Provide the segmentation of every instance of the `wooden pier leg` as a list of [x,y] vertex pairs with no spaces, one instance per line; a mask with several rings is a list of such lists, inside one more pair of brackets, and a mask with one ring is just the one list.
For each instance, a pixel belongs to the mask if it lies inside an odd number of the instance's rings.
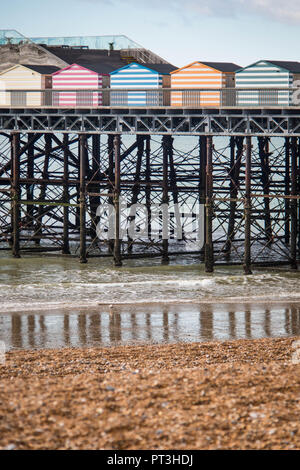
[[85,134],[80,134],[79,138],[80,148],[80,196],[79,200],[80,210],[80,263],[84,264],[87,263],[86,246],[86,162],[87,142],[87,138]]
[[[162,204],[169,204],[168,187],[168,169],[169,167],[168,162],[169,148],[171,144],[171,136],[163,136],[163,142],[162,140],[163,150],[163,189]],[[168,253],[169,249],[169,241],[165,232],[169,228],[163,227],[162,255],[162,263],[169,263],[169,255]],[[167,222],[163,216],[163,226]]]
[[[287,136],[287,138],[285,138],[285,196],[289,196],[290,194],[290,140]],[[287,197],[285,200],[285,243],[288,245],[290,241],[290,201]]]
[[207,136],[207,154],[206,177],[206,208],[205,247],[205,269],[207,273],[212,273],[214,269],[213,237],[212,236],[213,229],[212,225],[213,219],[213,167],[212,162],[213,144],[213,140],[212,136]]
[[251,154],[252,150],[251,137],[246,137],[246,154],[245,177],[245,200],[244,204],[245,220],[245,234],[244,257],[244,272],[247,276],[252,274],[251,267]]
[[116,134],[113,141],[114,145],[114,152],[115,170],[114,193],[115,222],[115,228],[114,251],[114,267],[122,267],[121,252],[120,227],[120,163],[121,141],[121,136],[118,134]]
[[[290,259],[292,269],[297,269],[297,199],[295,198],[291,200],[291,236]],[[297,138],[292,136],[291,149],[291,196],[297,196]]]
[[20,190],[20,181],[19,183],[20,175],[20,137],[18,133],[13,133],[12,136],[11,146],[12,168],[12,209],[12,253],[15,258],[20,258],[20,207],[19,202],[21,193]]
[[63,201],[65,205],[63,209],[63,245],[62,254],[70,254],[69,239],[69,204],[70,200],[69,193],[69,184],[68,186],[69,178],[69,167],[68,154],[69,138],[68,134],[64,134],[63,139],[64,164],[63,187]]

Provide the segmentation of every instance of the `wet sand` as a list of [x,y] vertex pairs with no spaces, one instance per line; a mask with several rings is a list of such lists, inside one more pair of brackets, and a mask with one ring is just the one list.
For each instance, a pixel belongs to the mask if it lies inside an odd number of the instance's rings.
[[286,338],[160,345],[124,346],[101,348],[10,351],[6,353],[6,363],[0,367],[0,448],[15,449],[294,449],[300,449],[300,364],[293,363],[293,343],[300,338]]
[[182,303],[165,304],[161,303],[129,304],[100,305],[96,308],[62,308],[49,310],[45,309],[28,313],[16,311],[12,313],[0,312],[0,340],[5,341],[7,349],[39,349],[71,347],[101,347],[146,344],[157,344],[244,339],[257,339],[265,337],[288,337],[300,335],[300,303],[296,302],[259,303],[252,300],[252,303],[240,302]]

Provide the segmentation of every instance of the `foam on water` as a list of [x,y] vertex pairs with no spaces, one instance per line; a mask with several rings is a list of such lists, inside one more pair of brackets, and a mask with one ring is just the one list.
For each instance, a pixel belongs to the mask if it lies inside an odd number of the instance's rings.
[[0,259],[0,300],[1,312],[26,311],[44,308],[50,310],[61,307],[89,306],[93,307],[100,304],[153,303],[184,303],[246,301],[276,301],[300,298],[300,275],[296,272],[267,270],[254,272],[254,276],[244,276],[240,267],[217,268],[213,275],[208,275],[203,271],[203,267],[196,264],[184,265],[174,263],[168,266],[163,266],[157,261],[126,261],[123,268],[119,270],[111,268],[111,260],[90,260],[89,264],[80,266],[77,259],[55,258],[34,258],[26,257],[21,260],[7,259]]

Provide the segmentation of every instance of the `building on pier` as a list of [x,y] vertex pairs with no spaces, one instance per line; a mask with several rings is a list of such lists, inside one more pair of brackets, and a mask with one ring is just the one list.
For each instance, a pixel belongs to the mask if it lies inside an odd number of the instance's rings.
[[103,62],[111,61],[113,62],[120,61],[120,67],[130,62],[168,64],[166,60],[127,37],[123,35],[60,37],[50,37],[28,38],[14,30],[0,30],[0,72],[18,64],[52,65],[60,68],[64,68],[75,63],[80,64],[85,63]]
[[[276,61],[272,61],[262,60],[241,69],[236,72],[236,88],[250,88],[253,90],[245,90],[237,92],[237,104],[240,106],[262,106],[269,105],[288,106],[292,104],[292,99],[293,95],[291,90],[280,90],[280,88],[291,88],[296,85],[296,81],[300,80],[300,62]],[[252,89],[259,88],[258,92]]]
[[[171,88],[178,89],[187,89],[183,91],[172,92],[171,103],[172,106],[185,106],[189,107],[214,106],[219,107],[220,105],[235,106],[235,101],[234,90],[223,95],[218,91],[214,91],[214,89],[231,88],[235,88],[235,73],[240,67],[234,63],[204,62],[197,61],[171,72]],[[201,89],[205,91],[198,91],[195,89]]]
[[[44,65],[16,65],[1,73],[0,74],[0,85],[2,90],[10,90],[9,94],[2,92],[0,95],[0,104],[6,106],[46,106],[51,104],[51,92],[47,94],[47,90],[51,90],[52,86],[52,74],[59,70],[57,67]],[[33,90],[45,90],[45,92],[39,92]]]
[[121,64],[118,62],[103,62],[81,65],[77,64],[73,64],[65,68],[54,73],[52,77],[53,83],[53,90],[66,90],[65,92],[61,91],[53,92],[53,105],[60,107],[76,107],[85,106],[89,107],[105,105],[109,105],[109,94],[99,91],[100,92],[88,91],[94,89],[109,88],[110,82],[110,77],[109,73]]
[[[170,105],[170,93],[166,91],[165,93],[159,92],[154,90],[161,90],[164,88],[170,88],[171,82],[171,78],[170,73],[177,68],[169,64],[146,64],[144,65],[133,62],[111,73],[111,89],[115,90],[122,89],[122,91],[116,91],[111,93],[111,106],[153,106]],[[150,89],[152,90],[138,92],[139,87],[141,89]],[[124,89],[133,89],[136,91],[124,91]]]

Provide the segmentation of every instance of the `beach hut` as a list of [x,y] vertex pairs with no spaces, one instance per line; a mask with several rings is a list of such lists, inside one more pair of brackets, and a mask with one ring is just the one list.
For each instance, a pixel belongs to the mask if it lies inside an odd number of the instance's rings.
[[[18,64],[0,73],[0,87],[1,91],[0,98],[0,104],[8,106],[41,106],[51,104],[51,93],[33,92],[27,92],[27,90],[47,90],[52,88],[52,73],[57,72],[58,68],[53,66],[33,65],[24,65]],[[6,92],[2,90],[10,90],[10,92]]]
[[[169,64],[141,64],[133,62],[110,73],[111,79],[111,89],[116,91],[111,92],[111,106],[149,106],[170,105],[170,92],[162,93],[162,91],[154,91],[170,87],[171,82],[170,73],[177,68]],[[118,91],[118,89],[152,89],[144,92],[134,91]]]
[[236,88],[247,88],[254,89],[258,88],[261,90],[245,90],[237,91],[237,104],[240,106],[261,106],[268,105],[289,106],[292,102],[292,92],[283,90],[279,90],[279,88],[293,87],[296,81],[300,79],[300,62],[261,60],[241,69],[236,72]]
[[[73,64],[56,72],[52,76],[52,86],[54,91],[53,96],[53,105],[60,107],[95,107],[109,104],[109,94],[104,92],[90,91],[109,87],[110,77],[109,73],[120,65],[118,62],[115,66],[113,62],[99,62],[101,63],[77,64]],[[55,92],[55,90],[67,90],[65,91],[59,91]]]
[[171,73],[171,89],[184,89],[184,91],[172,91],[171,102],[172,106],[188,107],[197,106],[215,106],[217,107],[221,105],[235,106],[234,91],[229,91],[221,93],[212,89],[235,88],[235,72],[241,67],[233,63],[221,62],[204,62],[196,61],[172,72]]

